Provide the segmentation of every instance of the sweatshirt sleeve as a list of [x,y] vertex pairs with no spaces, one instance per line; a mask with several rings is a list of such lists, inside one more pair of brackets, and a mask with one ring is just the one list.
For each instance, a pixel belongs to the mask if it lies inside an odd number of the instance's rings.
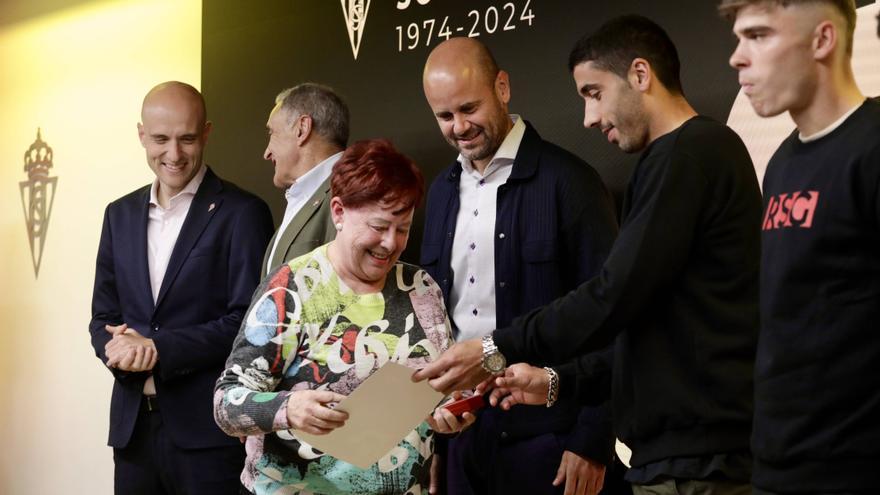
[[593,406],[602,405],[610,399],[613,356],[613,344],[601,352],[595,352],[579,356],[576,360],[570,361],[562,365],[554,367],[559,376],[559,398],[573,398],[582,404]]
[[613,348],[609,347],[602,351],[586,354],[555,369],[559,376],[559,398],[574,396],[575,400],[582,405],[578,415],[578,420],[570,432],[565,444],[566,450],[609,466],[612,459],[615,438],[612,426],[612,417],[610,403],[611,363],[613,356]]
[[637,166],[627,194],[627,209],[619,234],[609,256],[598,275],[552,303],[514,320],[509,327],[496,330],[494,334],[495,343],[509,362],[534,361],[561,363],[582,354],[601,349],[610,344],[618,333],[653,295],[674,283],[679,277],[688,257],[694,233],[698,227],[701,199],[707,189],[706,177],[687,155],[666,154],[659,156],[646,155]]

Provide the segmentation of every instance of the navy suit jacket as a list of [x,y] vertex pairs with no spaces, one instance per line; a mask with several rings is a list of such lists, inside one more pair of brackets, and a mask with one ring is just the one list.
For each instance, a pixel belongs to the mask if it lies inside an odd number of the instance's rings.
[[[617,230],[617,222],[611,197],[595,170],[582,160],[554,144],[544,141],[529,123],[526,128],[508,180],[497,191],[495,235],[496,323],[499,328],[505,327],[516,317],[561,297],[598,273],[613,243]],[[520,406],[505,414],[499,409],[487,411],[501,416],[501,427],[509,436],[523,438],[551,432],[568,432],[565,449],[607,464],[610,460],[614,442],[608,406],[583,407],[575,400],[563,397],[553,408]],[[450,263],[459,205],[459,178],[463,169],[457,161],[435,179],[428,193],[424,234],[420,263],[438,283],[448,304],[454,276]],[[611,348],[602,355],[603,369],[610,371]],[[609,390],[597,391],[606,400]]]
[[[158,361],[153,371],[162,418],[172,441],[180,448],[205,448],[239,444],[239,440],[226,435],[214,424],[212,402],[214,385],[222,370],[260,277],[262,255],[273,230],[271,214],[264,201],[230,183],[219,179],[209,168],[194,198],[175,245],[155,305],[152,298],[147,255],[147,232],[150,186],[139,189],[109,204],[105,212],[97,260],[90,329],[92,344],[99,359],[106,363],[104,348],[110,337],[104,326],[124,323],[154,341],[158,352]],[[111,404],[109,446],[123,449],[130,440],[141,403],[143,385],[149,373],[111,370],[115,377]]]

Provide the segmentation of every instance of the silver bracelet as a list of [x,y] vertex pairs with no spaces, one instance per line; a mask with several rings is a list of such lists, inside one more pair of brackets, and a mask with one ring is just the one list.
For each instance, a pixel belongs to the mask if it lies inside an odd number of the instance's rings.
[[546,406],[548,408],[554,405],[558,398],[559,386],[559,377],[556,371],[549,367],[542,368],[548,373],[549,379],[549,383],[547,395]]

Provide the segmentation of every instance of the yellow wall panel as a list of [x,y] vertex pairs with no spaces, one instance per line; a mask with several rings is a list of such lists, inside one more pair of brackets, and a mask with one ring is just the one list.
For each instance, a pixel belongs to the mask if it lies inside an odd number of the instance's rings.
[[[124,0],[92,2],[0,28],[0,294],[0,387],[6,398],[0,410],[0,424],[4,425],[4,448],[0,450],[0,494],[67,493],[112,493],[112,451],[106,444],[112,377],[94,357],[87,331],[96,251],[105,204],[153,179],[136,134],[141,99],[150,87],[164,80],[179,79],[199,87],[201,67],[201,0]],[[38,279],[34,274],[18,183],[27,180],[22,156],[36,137],[37,127],[54,153],[54,166],[49,175],[59,177]]]

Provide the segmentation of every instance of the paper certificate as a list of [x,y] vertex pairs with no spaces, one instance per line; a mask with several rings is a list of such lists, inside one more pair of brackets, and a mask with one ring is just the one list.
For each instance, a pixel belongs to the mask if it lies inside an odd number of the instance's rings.
[[412,383],[411,377],[415,370],[394,362],[389,361],[364,381],[347,397],[337,405],[335,409],[347,412],[349,417],[344,426],[336,429],[325,435],[314,435],[298,431],[293,432],[296,437],[324,453],[363,469],[367,469],[383,457],[426,418],[443,398],[443,394],[432,389],[426,381]]

